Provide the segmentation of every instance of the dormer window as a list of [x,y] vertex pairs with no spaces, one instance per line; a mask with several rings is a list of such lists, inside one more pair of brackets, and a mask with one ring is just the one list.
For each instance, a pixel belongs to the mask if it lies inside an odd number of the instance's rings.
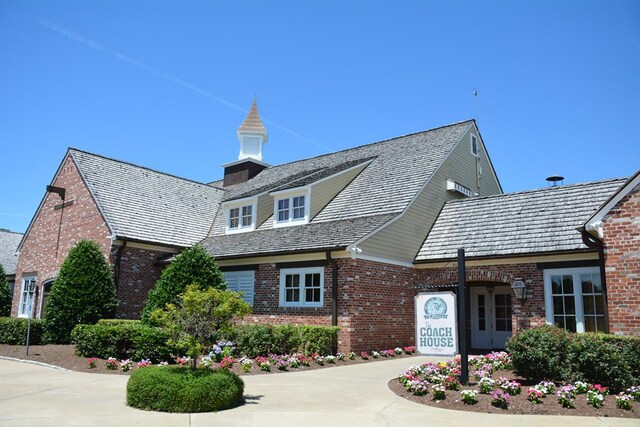
[[274,226],[281,226],[294,225],[308,222],[309,212],[308,194],[306,191],[302,192],[298,191],[294,194],[280,194],[274,196],[275,203],[274,210]]
[[227,231],[229,233],[245,231],[252,231],[254,228],[254,214],[255,210],[253,204],[237,204],[229,206],[228,210]]

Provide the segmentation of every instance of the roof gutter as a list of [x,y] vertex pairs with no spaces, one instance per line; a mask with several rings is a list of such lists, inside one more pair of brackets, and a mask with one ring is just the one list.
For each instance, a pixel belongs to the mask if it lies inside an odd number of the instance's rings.
[[123,252],[127,245],[128,241],[121,238],[122,243],[119,247],[116,253],[116,259],[114,269],[114,282],[116,290],[116,296],[119,292],[120,272],[120,268],[121,260]]
[[577,229],[581,234],[583,243],[591,249],[594,249],[598,251],[599,266],[603,297],[604,321],[604,329],[606,333],[610,333],[609,322],[609,318],[608,301],[606,281],[605,259],[604,248],[604,243],[592,234],[583,226]]

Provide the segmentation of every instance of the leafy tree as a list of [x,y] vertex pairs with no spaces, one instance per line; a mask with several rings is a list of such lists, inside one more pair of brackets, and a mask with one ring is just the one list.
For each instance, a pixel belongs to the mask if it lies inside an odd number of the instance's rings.
[[165,310],[157,309],[150,314],[152,322],[161,326],[170,337],[167,343],[192,358],[192,366],[196,367],[197,358],[221,336],[230,332],[235,319],[241,318],[251,312],[251,307],[235,292],[213,288],[201,290],[198,285],[193,284],[188,286],[179,299],[179,306],[172,304],[167,304]]
[[72,329],[78,324],[93,324],[103,318],[112,318],[115,314],[117,303],[116,293],[110,268],[98,244],[89,240],[84,240],[77,243],[70,251],[62,265],[59,274],[54,283],[49,297],[46,304],[46,341],[57,343],[69,343]]
[[184,250],[162,273],[154,288],[149,291],[146,306],[142,313],[142,321],[150,322],[150,313],[156,309],[164,309],[167,304],[178,305],[180,296],[189,284],[195,284],[200,289],[214,288],[219,289],[226,289],[226,283],[223,276],[213,258],[198,244]]
[[8,317],[10,314],[12,302],[12,296],[10,290],[9,284],[6,278],[5,272],[2,265],[0,263],[0,317]]

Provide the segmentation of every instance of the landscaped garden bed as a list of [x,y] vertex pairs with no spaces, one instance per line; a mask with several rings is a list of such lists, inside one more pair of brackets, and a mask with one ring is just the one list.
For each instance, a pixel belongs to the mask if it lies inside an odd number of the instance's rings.
[[[238,356],[216,357],[214,349],[212,355],[200,358],[198,364],[200,368],[214,369],[224,367],[239,375],[259,375],[273,373],[295,372],[343,366],[380,361],[395,358],[409,358],[413,356],[415,351],[415,347],[407,347],[384,350],[362,354],[351,353],[325,356],[313,355],[306,356],[301,354],[287,355],[275,355],[259,356],[255,358]],[[25,347],[20,345],[9,345],[1,344],[0,349],[0,356],[40,362],[80,372],[127,375],[147,364],[151,365],[166,364],[190,364],[190,359],[183,357],[165,360],[158,363],[144,362],[139,366],[141,360],[113,359],[108,363],[110,359],[76,356],[74,345],[39,345],[30,347],[30,355],[26,356]],[[215,346],[219,348],[224,346]]]

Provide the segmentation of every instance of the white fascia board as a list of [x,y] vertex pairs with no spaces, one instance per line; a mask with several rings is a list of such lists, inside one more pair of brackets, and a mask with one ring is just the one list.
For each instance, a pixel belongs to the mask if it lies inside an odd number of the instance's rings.
[[271,167],[271,165],[262,161],[258,160],[254,158],[248,158],[250,157],[246,158],[245,158],[238,160],[233,161],[228,163],[222,164],[222,167],[227,167],[232,166],[238,164],[244,163],[248,161],[250,161],[263,166],[267,167]]
[[640,184],[640,169],[635,175],[624,184],[621,187],[608,201],[603,204],[589,220],[584,224],[585,229],[591,232],[598,232],[600,238],[602,238],[602,222],[604,218],[609,212],[612,209],[627,195],[637,186]]
[[310,193],[311,185],[307,185],[303,186],[297,187],[287,189],[270,192],[268,194],[273,197],[290,196],[306,194]]

